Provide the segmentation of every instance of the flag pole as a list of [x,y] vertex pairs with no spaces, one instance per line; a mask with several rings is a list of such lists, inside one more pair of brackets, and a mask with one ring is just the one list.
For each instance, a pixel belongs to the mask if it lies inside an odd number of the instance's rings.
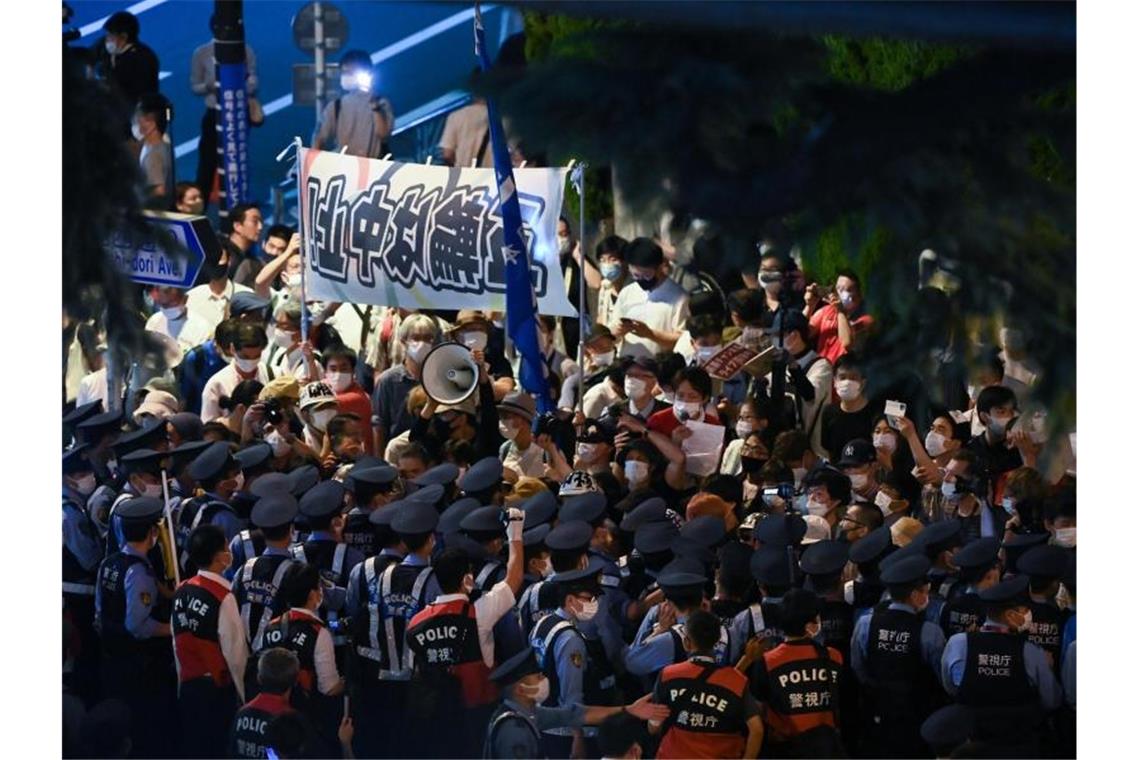
[[585,350],[584,345],[590,332],[590,325],[586,308],[585,258],[585,179],[584,172],[588,165],[579,161],[572,169],[571,180],[578,194],[579,200],[579,236],[578,240],[579,252],[578,272],[579,288],[578,301],[579,337],[577,351],[577,361],[579,370],[577,410],[582,413],[584,409],[585,377],[584,368]]
[[306,269],[310,254],[309,237],[305,230],[305,223],[303,211],[303,191],[301,172],[301,153],[303,146],[301,138],[296,136],[293,143],[294,149],[294,170],[296,175],[297,189],[297,203],[298,229],[301,233],[302,243],[302,265],[300,277],[301,315],[301,343],[308,341],[311,320],[311,316],[307,304],[307,296]]

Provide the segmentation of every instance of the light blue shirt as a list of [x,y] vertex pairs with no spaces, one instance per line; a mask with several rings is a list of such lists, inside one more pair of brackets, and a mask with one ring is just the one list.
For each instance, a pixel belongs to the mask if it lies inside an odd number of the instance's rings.
[[[562,707],[581,704],[583,699],[583,678],[589,655],[581,636],[570,634],[562,634],[557,639],[551,652],[547,652],[547,657],[553,657],[559,685],[558,705]],[[570,620],[564,610],[557,610],[554,614],[564,619]]]
[[1077,687],[1076,670],[1076,642],[1074,639],[1064,651],[1062,658],[1062,665],[1061,676],[1066,702],[1070,707],[1076,708],[1076,691]]
[[83,507],[84,500],[82,496],[64,487],[62,496],[66,503],[70,503],[72,508],[64,507],[62,519],[63,545],[70,551],[85,570],[94,571],[98,566],[103,554],[103,549],[96,532]]
[[141,558],[142,562],[131,563],[124,580],[124,594],[126,602],[126,612],[125,627],[133,637],[140,640],[156,636],[160,622],[150,616],[159,600],[158,588],[148,557],[125,544],[121,552]]
[[[1060,706],[1062,698],[1061,687],[1048,663],[1044,651],[1033,642],[1025,641],[1023,655],[1029,682],[1037,688],[1041,706],[1047,711],[1051,711]],[[945,647],[941,660],[941,680],[944,687],[951,696],[956,694],[965,674],[967,653],[967,633],[957,633],[950,638]],[[1005,631],[1010,629],[987,619],[986,624]]]

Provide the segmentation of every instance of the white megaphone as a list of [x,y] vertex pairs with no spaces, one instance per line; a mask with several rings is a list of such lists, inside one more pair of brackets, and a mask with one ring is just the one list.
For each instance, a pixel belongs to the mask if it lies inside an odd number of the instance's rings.
[[421,372],[423,386],[427,395],[439,404],[454,405],[461,403],[473,394],[478,387],[479,367],[469,350],[464,346],[457,343],[448,342],[437,345],[428,353],[423,362]]

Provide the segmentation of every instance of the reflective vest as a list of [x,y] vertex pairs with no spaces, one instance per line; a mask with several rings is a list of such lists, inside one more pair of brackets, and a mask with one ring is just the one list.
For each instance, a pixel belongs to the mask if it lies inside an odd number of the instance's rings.
[[[316,567],[320,572],[322,579],[341,589],[346,589],[351,568],[347,567],[345,560],[348,548],[346,544],[324,539],[306,541],[303,546],[304,559],[307,563]],[[330,626],[335,624],[339,617],[338,613],[322,606],[320,612],[323,618],[329,622]],[[344,634],[333,634],[334,646],[344,646],[348,640]]]
[[[62,550],[62,571],[63,591],[65,595],[76,595],[92,598],[95,594],[96,573],[84,568],[64,542]],[[81,529],[85,534],[95,537],[94,527],[82,506],[65,497],[62,504],[62,509],[66,513],[69,509],[75,511],[79,516]]]
[[223,687],[232,684],[232,678],[219,643],[218,626],[221,606],[229,590],[215,581],[199,574],[180,584],[174,595],[171,623],[180,684],[206,676],[212,678],[216,686]]
[[772,740],[780,742],[788,741],[808,731],[823,726],[837,729],[839,700],[838,691],[843,656],[834,648],[826,648],[810,639],[784,643],[763,655],[763,674],[768,711],[765,722],[770,726]]
[[480,645],[475,606],[468,599],[457,599],[442,604],[432,603],[415,615],[409,623],[406,634],[408,648],[413,655],[415,666],[420,669],[444,669],[459,683],[464,705],[468,707],[476,707],[493,703],[498,699],[498,690],[490,679],[490,670],[484,661]]
[[656,699],[670,708],[670,716],[664,724],[664,733],[656,758],[738,758],[743,754],[747,729],[744,698],[748,685],[748,678],[734,668],[717,666],[705,658],[696,658],[670,665],[662,670],[656,691]]
[[281,647],[294,651],[299,658],[300,668],[297,683],[306,696],[312,696],[317,691],[317,678],[315,664],[315,646],[321,629],[325,627],[323,622],[297,610],[290,610],[285,614],[272,620],[267,627],[264,637],[264,648]]
[[279,595],[283,578],[294,560],[288,557],[276,554],[253,557],[247,560],[235,576],[232,589],[239,608],[247,639],[253,652],[262,651],[264,633],[271,619],[284,612],[284,604]]
[[294,711],[288,699],[280,694],[261,693],[241,708],[236,714],[233,726],[229,756],[239,758],[261,759],[266,758],[269,745],[267,734],[269,724],[279,715]]
[[420,566],[397,563],[385,565],[389,558],[378,555],[365,561],[359,574],[359,598],[362,603],[352,622],[354,650],[359,659],[359,671],[362,683],[371,680],[410,680],[412,660],[405,646],[405,633],[408,623],[425,605],[425,588],[433,572],[431,566]]

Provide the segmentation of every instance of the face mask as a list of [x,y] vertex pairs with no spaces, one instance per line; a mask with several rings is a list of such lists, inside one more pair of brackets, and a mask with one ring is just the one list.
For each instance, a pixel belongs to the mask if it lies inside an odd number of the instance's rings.
[[597,444],[589,443],[580,443],[577,447],[577,455],[581,460],[586,461],[592,460],[597,451]]
[[753,430],[751,423],[744,420],[738,420],[735,426],[735,432],[738,437],[742,439],[747,437]]
[[987,428],[993,437],[999,439],[1004,439],[1009,428],[1015,417],[995,417],[991,416],[990,421],[987,426]]
[[519,434],[520,430],[519,428],[513,425],[509,425],[504,422],[499,422],[499,428],[500,434],[505,438],[512,441],[516,439]]
[[806,468],[800,467],[793,468],[794,484],[798,486],[802,481],[807,472]]
[[264,437],[264,441],[271,446],[275,457],[280,457],[286,454],[292,448],[287,440],[276,430],[273,430]]
[[838,293],[839,299],[843,306],[848,307],[852,304],[853,300],[853,294],[849,291],[844,290],[840,290]]
[[273,342],[282,348],[289,349],[296,341],[296,333],[284,330],[275,330],[273,337]]
[[105,42],[105,49],[108,54],[113,56],[117,54],[118,49],[115,43],[112,40],[108,39]]
[[136,141],[140,141],[140,142],[144,139],[144,135],[142,131],[141,126],[137,123],[132,123],[131,127],[132,135]]
[[593,619],[596,615],[598,611],[599,605],[597,599],[587,601],[578,601],[579,607],[574,613],[577,620],[581,622],[587,622]]
[[959,494],[957,493],[956,484],[944,480],[941,487],[941,493],[944,498],[951,501],[955,501],[959,499]]
[[313,421],[312,426],[320,432],[324,433],[330,420],[337,415],[337,410],[333,409],[327,409],[313,413],[312,416]]
[[1064,548],[1074,548],[1076,545],[1076,527],[1070,527],[1068,528],[1059,528],[1055,530],[1054,537],[1054,544]]
[[640,398],[646,393],[646,382],[642,379],[627,376],[624,381],[624,389],[627,397],[632,398]]
[[741,457],[741,469],[744,474],[749,475],[754,475],[759,472],[763,467],[766,461],[761,459],[752,457]]
[[606,281],[613,282],[617,280],[620,276],[622,271],[622,267],[620,264],[612,263],[604,263],[600,265],[600,272],[602,276]]
[[1022,623],[1015,628],[1019,632],[1025,632],[1029,630],[1033,622],[1032,610],[1027,607]]
[[180,321],[186,317],[186,308],[184,307],[165,307],[161,309],[161,312],[168,322],[175,322]]
[[627,460],[624,466],[624,473],[631,489],[635,489],[647,481],[649,473],[649,468],[648,463],[632,460]]
[[634,280],[644,291],[651,291],[656,283],[655,277],[645,278],[635,277]]
[[75,481],[74,489],[83,496],[88,496],[95,490],[97,483],[96,478],[92,472]]
[[710,359],[720,350],[720,346],[713,346],[709,347],[697,347],[696,356],[698,363],[702,364]]
[[286,287],[293,289],[300,288],[302,278],[301,274],[297,273],[289,276],[286,281]]
[[830,507],[823,502],[818,500],[814,497],[809,497],[807,504],[808,513],[812,515],[821,516],[825,516],[830,511]]
[[408,341],[406,348],[407,355],[416,365],[421,365],[424,358],[431,349],[431,344],[425,341]]
[[571,239],[567,237],[558,236],[558,243],[559,255],[564,256],[571,252]]
[[592,361],[595,366],[600,367],[608,367],[612,365],[614,357],[614,351],[610,349],[610,351],[593,355]]
[[930,431],[927,435],[924,442],[924,447],[930,456],[935,457],[945,453],[946,449],[946,439],[944,435],[935,431]]
[[243,373],[248,374],[256,370],[259,363],[259,359],[249,359],[238,357],[236,357],[232,360],[234,365],[237,370]]
[[892,505],[893,501],[887,494],[880,490],[876,495],[874,503],[879,508],[885,518],[892,513]]
[[325,374],[325,381],[329,383],[333,390],[338,393],[342,392],[352,384],[353,377],[352,373],[346,372],[330,372]]
[[697,402],[688,402],[677,400],[673,403],[674,413],[678,420],[684,421],[688,419],[699,419],[701,416],[701,404]]
[[892,434],[883,433],[883,434],[873,434],[873,444],[874,448],[884,450],[889,453],[893,453],[896,448],[896,443],[895,438]]
[[839,398],[844,401],[851,401],[858,397],[860,392],[860,383],[852,380],[840,380],[835,383],[836,392]]
[[348,93],[356,91],[358,89],[355,77],[351,74],[343,74],[340,78],[340,83],[342,92]]
[[1015,501],[1012,497],[1006,497],[1002,499],[1001,504],[1004,511],[1011,517],[1016,514]]
[[537,704],[542,704],[549,698],[550,690],[550,684],[548,679],[543,677],[539,683],[533,686],[528,686],[520,684],[520,690],[524,696],[532,700]]
[[487,344],[488,338],[487,334],[481,331],[469,331],[461,333],[461,343],[471,351],[481,350],[485,350]]
[[862,473],[857,473],[849,476],[853,490],[862,490],[867,487],[869,479],[867,475]]

